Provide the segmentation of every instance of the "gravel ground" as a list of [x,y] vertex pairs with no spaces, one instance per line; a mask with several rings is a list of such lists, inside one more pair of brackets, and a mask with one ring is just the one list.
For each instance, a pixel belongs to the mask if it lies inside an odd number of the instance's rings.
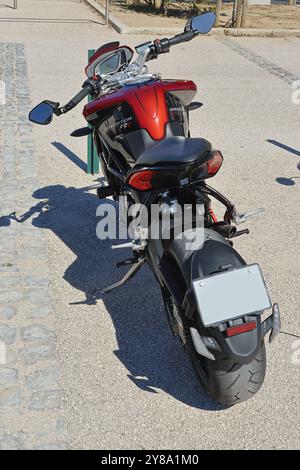
[[[69,137],[70,131],[84,124],[79,108],[47,127],[35,127],[33,133],[38,155],[41,188],[35,195],[35,200],[48,200],[49,211],[33,216],[33,225],[44,229],[47,245],[51,295],[56,313],[55,330],[57,337],[64,404],[63,409],[69,448],[133,448],[160,449],[299,448],[299,362],[295,356],[295,335],[300,335],[299,304],[299,221],[300,105],[291,104],[292,80],[300,78],[299,39],[246,39],[223,40],[204,38],[177,47],[150,67],[167,77],[192,78],[198,85],[198,99],[205,105],[192,116],[191,134],[205,137],[222,149],[225,159],[222,170],[214,180],[214,185],[234,200],[243,211],[265,206],[266,215],[248,223],[252,235],[239,239],[236,245],[248,262],[257,262],[261,265],[273,300],[281,305],[284,332],[268,350],[268,369],[264,387],[252,401],[226,410],[215,405],[201,390],[184,353],[168,331],[157,287],[146,268],[130,283],[93,304],[88,294],[96,286],[103,287],[117,280],[122,272],[114,267],[115,260],[121,260],[124,254],[110,251],[110,242],[101,242],[95,237],[97,199],[92,188],[98,178],[84,174],[86,141]],[[42,21],[16,23],[9,21],[1,22],[0,41],[24,43],[32,103],[46,98],[65,102],[80,88],[88,49],[114,39],[133,45],[151,38],[118,36],[114,31],[98,24],[99,19],[87,6],[63,1],[43,2],[43,13],[38,1],[24,1],[24,5],[34,9],[35,16],[69,19],[64,24]],[[18,17],[29,15],[19,10]]]

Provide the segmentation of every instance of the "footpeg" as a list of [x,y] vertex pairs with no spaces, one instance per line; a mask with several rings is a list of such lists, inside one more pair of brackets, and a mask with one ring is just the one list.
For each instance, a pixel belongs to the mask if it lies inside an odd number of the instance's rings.
[[234,236],[235,238],[242,235],[251,233],[249,231],[249,229],[244,229],[242,230],[236,231],[235,235]]
[[96,191],[97,191],[97,195],[99,199],[104,199],[110,196],[114,195],[114,191],[112,187],[110,186],[100,186],[102,187],[98,187]]
[[243,223],[248,219],[255,216],[262,214],[264,211],[264,209],[262,208],[246,213],[239,213],[235,207],[234,210],[232,213],[232,217],[236,225]]
[[144,250],[145,246],[132,242],[127,242],[127,243],[116,245],[111,245],[111,249],[115,250],[116,249],[130,248],[134,250]]
[[118,268],[120,267],[134,264],[138,262],[138,260],[135,256],[134,258],[128,258],[122,261],[116,263],[116,267]]
[[111,245],[111,249],[113,250],[117,249],[130,248],[134,249],[133,248],[135,244],[132,242],[127,242],[122,244],[116,245]]

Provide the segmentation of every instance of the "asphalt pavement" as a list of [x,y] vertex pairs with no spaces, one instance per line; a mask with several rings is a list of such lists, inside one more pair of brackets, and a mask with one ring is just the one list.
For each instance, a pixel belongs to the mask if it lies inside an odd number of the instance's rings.
[[[32,133],[39,165],[39,190],[35,195],[36,202],[47,201],[49,209],[32,215],[32,224],[43,232],[46,242],[49,288],[55,312],[53,328],[57,337],[60,384],[63,396],[61,414],[65,421],[65,447],[91,449],[160,449],[299,448],[299,379],[300,367],[299,264],[300,105],[292,103],[293,83],[300,79],[299,39],[227,38],[210,37],[180,45],[151,64],[151,70],[162,73],[163,77],[193,79],[198,85],[197,100],[205,104],[191,115],[191,135],[205,137],[224,153],[224,165],[211,183],[229,197],[244,211],[265,207],[265,214],[247,224],[251,234],[241,238],[234,244],[249,263],[257,262],[261,265],[273,301],[278,301],[282,312],[282,333],[272,345],[267,347],[268,367],[264,386],[252,400],[230,409],[223,409],[206,396],[197,382],[188,360],[179,343],[169,332],[157,286],[146,267],[127,285],[108,295],[98,297],[96,304],[90,294],[96,286],[102,288],[119,279],[125,269],[115,269],[115,262],[128,256],[128,252],[112,251],[110,241],[99,241],[96,236],[96,209],[99,203],[93,188],[99,176],[85,175],[86,140],[71,138],[69,132],[85,124],[79,106],[67,116],[62,116],[47,127],[34,127]],[[79,90],[83,81],[88,49],[116,39],[131,46],[153,38],[142,36],[119,36],[115,31],[102,25],[102,21],[88,6],[66,1],[26,2],[28,10],[19,11],[20,21],[12,21],[12,11],[4,15],[1,9],[0,42],[24,44],[31,104],[47,99],[64,103]],[[16,420],[16,432],[22,425]],[[28,210],[25,203],[20,212]]]

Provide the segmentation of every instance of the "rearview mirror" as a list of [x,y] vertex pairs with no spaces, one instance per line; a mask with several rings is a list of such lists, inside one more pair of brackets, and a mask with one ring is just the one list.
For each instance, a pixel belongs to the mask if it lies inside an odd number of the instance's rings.
[[50,124],[53,118],[53,109],[48,103],[44,101],[39,104],[30,111],[29,116],[29,120],[37,124],[44,125]]
[[216,20],[216,16],[214,12],[210,12],[194,17],[191,22],[191,29],[200,33],[201,34],[205,34],[209,32],[212,28],[214,25]]
[[103,50],[102,54],[97,52],[90,58],[89,63],[85,70],[88,77],[91,78],[95,75],[100,75],[98,76],[104,77],[120,70],[127,66],[130,62],[133,56],[133,52],[128,46],[119,47],[117,42],[116,48],[107,51]]

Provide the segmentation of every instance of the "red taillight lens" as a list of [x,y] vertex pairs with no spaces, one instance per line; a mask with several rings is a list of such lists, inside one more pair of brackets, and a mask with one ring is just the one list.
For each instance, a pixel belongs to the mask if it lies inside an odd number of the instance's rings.
[[220,168],[223,162],[223,157],[220,151],[218,150],[214,151],[213,150],[213,155],[212,159],[207,162],[207,171],[210,176],[212,176],[216,174]]
[[226,331],[226,333],[227,337],[231,337],[242,333],[251,331],[255,329],[256,329],[256,323],[255,321],[251,321],[253,322],[243,323],[243,324],[228,328]]
[[157,173],[156,171],[148,170],[144,170],[137,172],[130,176],[128,183],[131,186],[136,189],[143,191],[152,189],[152,185],[151,181],[153,176]]

